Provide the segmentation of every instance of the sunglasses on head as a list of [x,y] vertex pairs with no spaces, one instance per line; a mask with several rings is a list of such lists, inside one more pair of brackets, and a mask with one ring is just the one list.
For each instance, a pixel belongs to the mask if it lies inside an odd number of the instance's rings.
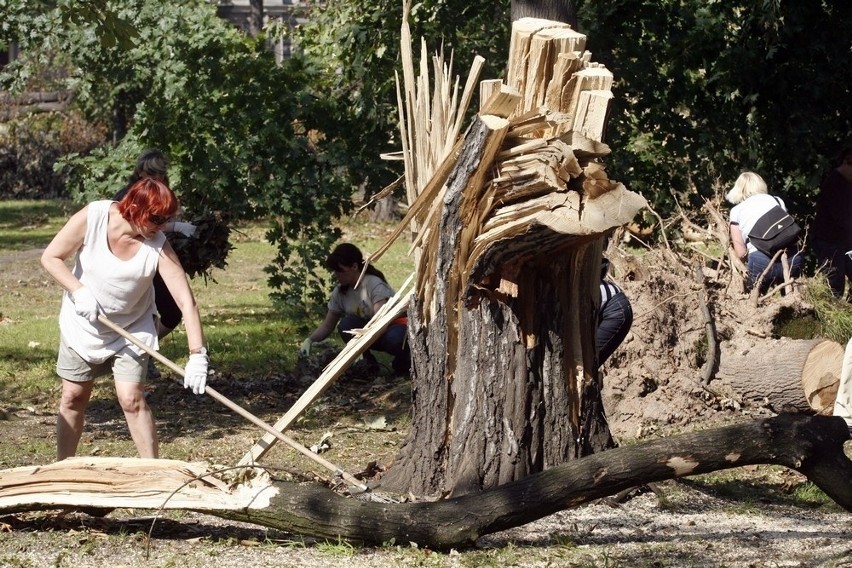
[[153,214],[149,214],[148,219],[150,223],[154,225],[161,226],[168,222],[168,217]]

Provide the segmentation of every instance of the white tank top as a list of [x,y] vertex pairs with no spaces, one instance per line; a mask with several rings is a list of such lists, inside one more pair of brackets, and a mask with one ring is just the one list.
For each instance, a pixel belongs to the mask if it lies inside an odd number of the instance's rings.
[[[126,261],[118,258],[110,250],[107,233],[110,206],[115,202],[104,200],[90,203],[88,209],[87,226],[83,244],[77,254],[73,273],[93,293],[104,315],[148,346],[158,348],[157,335],[153,316],[156,310],[154,299],[153,279],[158,267],[159,258],[166,236],[158,231],[152,239],[143,241],[135,255]],[[92,323],[76,314],[70,292],[65,291],[59,317],[60,331],[67,344],[85,360],[92,363],[100,363],[127,348],[140,356],[143,351],[115,332],[98,322]]]

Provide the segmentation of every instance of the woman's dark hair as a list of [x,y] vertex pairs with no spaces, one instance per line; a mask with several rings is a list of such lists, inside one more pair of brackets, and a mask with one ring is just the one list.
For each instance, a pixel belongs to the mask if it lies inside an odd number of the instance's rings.
[[[357,264],[360,270],[363,270],[365,262],[362,253],[358,247],[350,243],[343,243],[339,245],[330,253],[325,262],[325,267],[330,271],[335,271]],[[366,273],[376,276],[387,283],[387,281],[383,273],[370,264],[367,264]],[[341,286],[341,290],[345,292],[348,287]]]
[[152,178],[157,179],[169,186],[167,173],[169,162],[163,152],[155,148],[150,148],[143,151],[138,158],[136,166],[128,181],[128,185],[133,185],[136,181],[146,178]]
[[142,179],[151,178],[162,182],[169,187],[169,182],[167,172],[169,165],[168,160],[163,152],[155,148],[151,148],[143,151],[138,158],[136,165],[126,184],[113,198],[114,201],[121,201],[132,186]]

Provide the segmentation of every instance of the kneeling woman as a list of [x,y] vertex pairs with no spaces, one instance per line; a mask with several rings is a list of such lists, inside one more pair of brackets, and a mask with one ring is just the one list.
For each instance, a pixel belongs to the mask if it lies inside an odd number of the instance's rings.
[[[748,284],[751,289],[772,261],[771,257],[759,250],[749,241],[748,236],[757,221],[772,208],[779,204],[786,212],[786,207],[781,199],[768,194],[767,185],[761,176],[752,172],[744,172],[738,178],[733,187],[726,195],[726,200],[735,205],[730,212],[730,229],[731,243],[738,258],[745,260],[747,256],[748,276]],[[764,277],[759,292],[764,293],[772,286],[784,282],[783,268],[780,261],[776,261]],[[802,257],[792,246],[788,253],[791,277],[797,277],[801,273]]]
[[[354,244],[344,243],[337,246],[327,258],[325,264],[326,268],[333,273],[338,282],[328,303],[328,311],[322,323],[303,342],[300,351],[302,355],[309,355],[311,344],[325,340],[333,331],[336,325],[343,340],[347,342],[354,336],[348,331],[365,327],[378,310],[394,295],[394,291],[387,282],[382,272],[369,264],[360,283],[358,281],[365,264],[361,251]],[[389,326],[383,335],[370,348],[391,354],[394,358],[392,363],[394,374],[400,376],[410,373],[410,353],[406,339],[408,325],[398,320]],[[374,355],[368,350],[363,356],[366,361],[376,363]]]

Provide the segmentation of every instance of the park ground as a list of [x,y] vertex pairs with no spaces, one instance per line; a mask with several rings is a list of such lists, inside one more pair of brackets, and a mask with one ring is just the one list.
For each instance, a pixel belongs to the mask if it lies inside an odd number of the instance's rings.
[[[339,542],[324,542],[191,512],[118,509],[102,519],[78,512],[38,511],[0,517],[0,567],[61,566],[303,566],[587,566],[591,567],[680,566],[852,566],[852,518],[796,472],[773,466],[753,466],[644,488],[624,501],[603,500],[552,515],[527,525],[481,538],[473,549],[431,552],[412,543],[388,543],[381,547],[362,548]],[[211,351],[222,355],[211,384],[220,392],[268,422],[275,422],[308,387],[335,352],[335,344],[320,347],[310,361],[296,360],[297,335],[285,322],[269,323],[281,355],[257,362],[240,337],[248,321],[273,320],[276,313],[267,299],[263,264],[273,253],[258,235],[247,231],[231,255],[228,269],[214,274],[215,282],[193,282],[211,339]],[[0,333],[5,353],[21,361],[0,365],[1,468],[52,462],[54,448],[54,415],[58,387],[50,382],[59,291],[38,265],[39,248],[10,246],[0,234]],[[389,466],[408,430],[410,383],[387,372],[377,378],[352,372],[332,387],[306,413],[289,433],[308,447],[329,440],[324,457],[353,474],[378,475]],[[256,427],[210,399],[190,395],[167,374],[150,384],[150,402],[156,414],[163,457],[225,466],[236,463],[261,433]],[[625,417],[612,428],[620,443],[766,415],[766,410],[721,404],[695,386],[695,363],[670,355],[665,378],[651,396],[621,402],[613,393],[628,387],[609,385],[610,414]],[[107,383],[96,389],[79,455],[135,456],[123,418]],[[642,321],[652,309],[635,289],[637,325],[607,375],[624,381],[629,368],[660,369],[660,354],[644,347],[640,336],[650,332]],[[327,473],[278,444],[263,461],[282,479],[325,480]],[[350,228],[348,238],[369,245],[387,235],[388,227]],[[179,334],[163,343],[165,356],[177,357],[184,345]],[[35,389],[32,383],[53,385]]]

